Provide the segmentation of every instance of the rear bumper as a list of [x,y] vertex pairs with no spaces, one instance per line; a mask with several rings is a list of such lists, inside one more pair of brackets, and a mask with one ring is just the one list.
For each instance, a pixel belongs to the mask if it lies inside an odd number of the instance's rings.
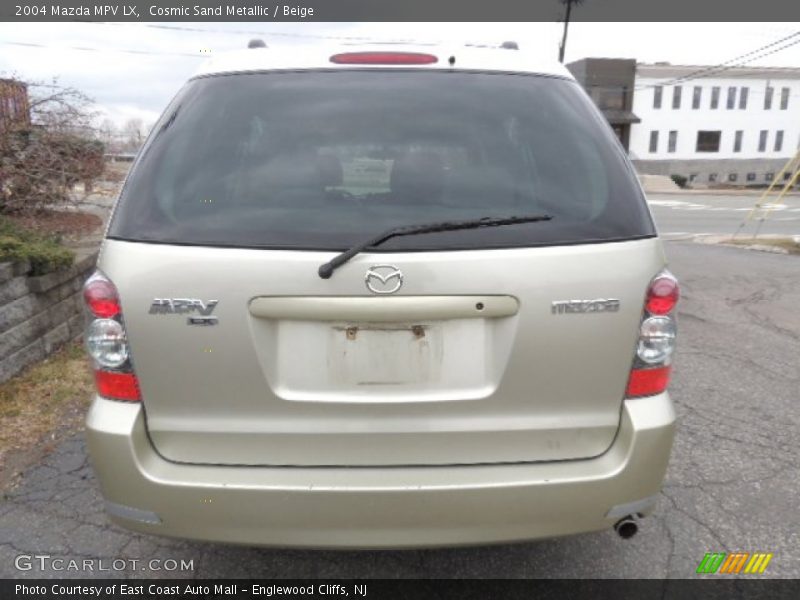
[[240,467],[178,464],[162,459],[148,441],[142,406],[95,398],[87,418],[89,451],[112,520],[130,529],[161,535],[258,545],[324,547],[412,547],[488,543],[525,540],[599,530],[612,526],[628,508],[644,514],[650,512],[663,480],[673,440],[675,413],[668,394],[624,401],[618,436],[608,451],[594,459],[528,464],[375,468],[285,467]]

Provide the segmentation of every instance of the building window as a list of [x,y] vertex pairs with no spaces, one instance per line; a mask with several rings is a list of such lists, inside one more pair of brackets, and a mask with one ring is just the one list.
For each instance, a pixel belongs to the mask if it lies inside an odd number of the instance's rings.
[[761,130],[759,135],[759,139],[758,152],[765,152],[767,143],[768,131],[766,130]]
[[676,86],[673,88],[672,109],[679,109],[681,104],[681,100],[682,86]]
[[689,181],[692,182],[693,182],[699,177],[699,173],[691,173],[689,177]]
[[749,87],[742,87],[740,91],[739,100],[739,104],[738,109],[746,109],[749,91]]
[[736,173],[729,173],[728,176],[728,182],[736,182],[738,178],[738,174]]
[[720,87],[714,86],[712,90],[710,109],[717,109],[719,105],[720,91]]
[[772,172],[767,172],[765,175],[765,181],[770,182],[774,179],[774,173]]
[[662,86],[655,86],[654,91],[653,108],[660,109],[662,104],[662,98],[663,90]]
[[736,87],[728,87],[727,99],[726,106],[727,109],[734,109],[736,101]]
[[735,133],[734,148],[734,152],[741,152],[743,144],[743,130],[737,130]]
[[774,148],[774,152],[780,152],[782,149],[782,147],[784,132],[783,130],[778,130],[775,135]]
[[698,86],[694,86],[693,90],[692,109],[699,109],[701,104],[702,92],[702,87]]
[[788,181],[793,175],[793,173],[789,171],[785,172],[784,171],[783,178],[784,181]]
[[696,152],[718,152],[720,147],[721,131],[698,131],[696,147]]
[[708,177],[708,181],[712,183],[716,182],[717,180],[717,173],[709,173]]
[[670,130],[668,136],[668,152],[673,154],[676,150],[678,132],[675,130]]
[[751,173],[747,173],[746,177],[746,181],[751,182],[756,180],[756,174],[752,172]]
[[650,153],[656,153],[658,144],[658,131],[650,131],[649,150]]
[[770,110],[772,106],[772,102],[773,98],[774,88],[770,86],[767,86],[765,91],[764,102],[764,110]]
[[786,87],[781,88],[780,110],[786,110],[788,107],[790,88]]

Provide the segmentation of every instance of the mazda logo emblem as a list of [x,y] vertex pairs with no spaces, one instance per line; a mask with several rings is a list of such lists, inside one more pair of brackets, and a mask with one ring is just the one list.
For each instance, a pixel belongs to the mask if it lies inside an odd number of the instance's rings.
[[392,265],[375,265],[366,270],[365,281],[366,287],[372,292],[378,294],[390,294],[396,292],[402,287],[403,281],[403,274],[398,268]]

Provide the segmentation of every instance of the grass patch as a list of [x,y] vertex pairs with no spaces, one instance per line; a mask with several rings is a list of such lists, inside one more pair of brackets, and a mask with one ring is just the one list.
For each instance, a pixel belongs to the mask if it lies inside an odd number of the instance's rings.
[[755,245],[776,247],[785,249],[791,254],[800,255],[800,243],[796,242],[793,238],[765,238],[759,237],[754,239],[751,237],[742,237],[728,240],[725,243],[741,246],[750,246]]
[[71,343],[47,359],[27,369],[17,376],[0,385],[0,488],[8,481],[15,471],[30,462],[24,458],[44,442],[54,442],[81,428],[93,387],[91,372],[82,347],[79,343]]
[[62,246],[58,237],[49,237],[34,233],[18,226],[5,217],[0,217],[0,262],[21,262],[26,260],[30,262],[32,275],[39,275],[71,266],[74,260],[74,252]]

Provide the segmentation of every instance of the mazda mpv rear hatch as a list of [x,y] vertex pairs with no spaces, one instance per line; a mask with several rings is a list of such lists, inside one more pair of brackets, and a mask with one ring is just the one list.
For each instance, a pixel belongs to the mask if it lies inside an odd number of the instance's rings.
[[[99,266],[120,291],[134,366],[140,382],[150,439],[162,456],[173,461],[241,465],[387,465],[464,464],[574,459],[601,455],[614,439],[637,338],[645,289],[665,262],[640,190],[619,144],[587,97],[569,77],[451,69],[441,62],[423,67],[346,67],[208,75],[190,81],[165,111],[129,176],[110,228]],[[395,227],[403,232],[365,245],[334,271],[320,273],[320,267],[342,252]]]

